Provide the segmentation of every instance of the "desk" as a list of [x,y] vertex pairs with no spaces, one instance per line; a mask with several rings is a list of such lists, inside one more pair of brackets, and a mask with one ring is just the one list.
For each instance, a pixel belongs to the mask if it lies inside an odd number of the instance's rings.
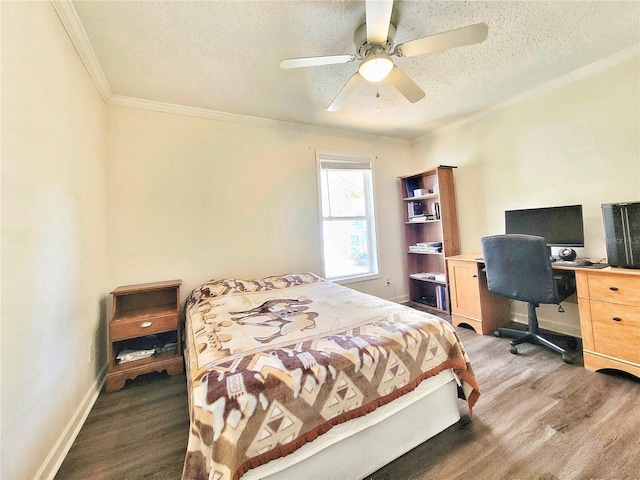
[[477,334],[491,334],[499,327],[508,325],[510,321],[510,313],[509,300],[489,292],[481,254],[469,254],[447,257],[447,265],[450,288],[451,314],[453,326],[464,324],[474,329]]
[[[556,266],[556,270],[569,270],[575,272],[583,351],[585,368],[593,371],[608,368],[624,371],[640,378],[640,270],[610,267],[598,269],[564,266]],[[481,253],[474,253],[447,257],[447,263],[451,292],[452,321],[454,325],[467,324],[480,334],[486,334],[510,322],[509,300],[495,295],[488,291]]]

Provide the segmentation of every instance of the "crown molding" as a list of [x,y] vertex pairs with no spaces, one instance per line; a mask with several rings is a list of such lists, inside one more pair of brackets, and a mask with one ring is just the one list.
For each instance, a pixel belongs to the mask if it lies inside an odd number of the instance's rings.
[[109,104],[159,112],[202,118],[224,122],[235,123],[260,127],[284,129],[323,135],[339,136],[354,139],[404,145],[409,146],[411,142],[409,139],[345,129],[339,129],[285,121],[217,111],[196,107],[173,104],[113,94],[108,101]]
[[640,44],[636,44],[632,46],[565,75],[550,81],[540,86],[479,111],[466,117],[428,132],[421,136],[416,138],[412,142],[414,145],[426,140],[432,136],[450,132],[456,129],[475,122],[484,118],[497,111],[499,111],[530,99],[538,97],[612,67],[620,63],[628,60],[640,54]]
[[318,126],[222,112],[194,107],[159,102],[113,94],[77,12],[70,0],[50,0],[83,63],[104,102],[110,104],[174,114],[263,127],[286,129],[335,136],[394,144],[410,145],[409,139],[359,131]]
[[607,69],[640,53],[640,43],[528,91],[486,108],[466,117],[433,130],[412,139],[384,135],[359,131],[318,126],[216,111],[201,108],[165,103],[113,94],[75,8],[70,0],[50,0],[92,80],[105,103],[154,111],[249,125],[293,130],[379,142],[406,145],[415,145],[433,136],[449,132],[477,121],[493,113],[522,102],[545,94],[593,74]]
[[112,94],[112,92],[93,49],[83,26],[75,8],[70,0],[50,0],[66,31],[99,93],[104,102],[108,102]]

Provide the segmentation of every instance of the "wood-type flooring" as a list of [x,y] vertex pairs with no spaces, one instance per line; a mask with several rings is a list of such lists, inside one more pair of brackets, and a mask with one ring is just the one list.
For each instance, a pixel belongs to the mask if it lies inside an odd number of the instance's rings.
[[[560,356],[538,346],[522,345],[518,356],[509,353],[509,339],[481,336],[468,329],[457,328],[470,357],[481,389],[481,396],[470,420],[465,402],[460,401],[462,420],[400,458],[367,477],[372,479],[640,479],[640,381],[634,377],[613,372],[591,372],[583,369],[581,353],[577,351],[574,365],[565,364]],[[126,388],[114,393],[101,393],[55,479],[179,479],[185,454],[189,424],[185,375],[170,377],[160,374],[152,374],[127,383]]]

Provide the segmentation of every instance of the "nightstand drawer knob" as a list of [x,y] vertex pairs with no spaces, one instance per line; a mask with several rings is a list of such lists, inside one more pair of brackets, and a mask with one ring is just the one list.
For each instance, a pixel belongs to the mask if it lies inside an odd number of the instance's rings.
[[147,328],[151,326],[152,326],[152,322],[148,321],[144,321],[146,322],[142,322],[140,325],[141,328]]
[[619,317],[613,317],[613,319],[612,317],[613,321],[620,322],[622,319]]
[[610,290],[613,291],[617,291],[619,290],[618,287],[610,287]]

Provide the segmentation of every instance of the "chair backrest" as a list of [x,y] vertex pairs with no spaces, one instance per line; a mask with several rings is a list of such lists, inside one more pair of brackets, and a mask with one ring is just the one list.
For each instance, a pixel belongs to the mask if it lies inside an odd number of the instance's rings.
[[508,298],[538,304],[557,304],[561,301],[554,281],[550,258],[545,239],[541,237],[528,235],[509,234],[484,237],[481,241],[489,291]]

